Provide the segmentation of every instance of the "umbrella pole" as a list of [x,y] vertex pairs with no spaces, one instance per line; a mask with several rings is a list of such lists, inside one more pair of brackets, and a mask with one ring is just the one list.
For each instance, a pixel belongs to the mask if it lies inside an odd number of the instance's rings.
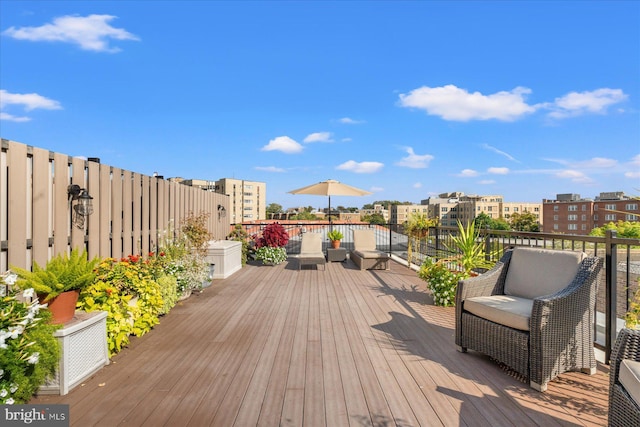
[[329,223],[330,228],[329,231],[332,231],[332,225],[331,212],[331,208],[330,195],[328,196],[329,200],[329,205],[328,209]]

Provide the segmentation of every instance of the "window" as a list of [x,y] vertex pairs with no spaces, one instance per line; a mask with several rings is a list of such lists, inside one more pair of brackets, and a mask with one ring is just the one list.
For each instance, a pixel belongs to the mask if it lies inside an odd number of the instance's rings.
[[586,214],[582,214],[581,219],[582,221],[586,221],[587,220],[587,216]]
[[599,219],[597,214],[595,214],[594,217],[594,221],[598,221],[598,219]]
[[558,205],[554,205],[554,211],[559,211],[559,206]]
[[568,230],[572,231],[577,230],[577,224],[568,224]]
[[505,207],[504,210],[504,212],[509,212],[509,207]]
[[626,214],[625,216],[625,220],[628,221],[633,221],[638,220],[638,216],[634,214]]
[[598,209],[598,205],[596,205],[598,204],[594,205],[594,211],[597,211]]
[[447,207],[442,207],[441,210],[443,212],[447,212],[448,211]]
[[558,224],[554,224],[554,227],[553,225],[554,230],[558,230],[559,228]]
[[638,204],[633,203],[635,204],[626,204],[625,206],[625,210],[638,210]]
[[606,204],[605,207],[606,210],[616,210],[617,206],[614,204]]
[[582,207],[582,211],[586,211],[587,206],[583,204]]
[[578,217],[576,214],[571,214],[569,215],[568,216],[568,220],[571,221],[577,221]]
[[616,219],[616,214],[605,214],[605,220],[608,221],[615,221]]
[[581,230],[586,231],[586,224],[582,224],[581,226]]
[[539,207],[534,207],[534,212],[539,212]]
[[490,212],[492,212],[492,208],[494,207],[490,206],[488,208],[489,213]]
[[577,211],[578,209],[577,210],[577,205],[569,205],[568,207],[568,211]]
[[518,207],[514,207],[514,212],[518,212],[519,210],[519,208]]
[[554,215],[553,218],[554,221],[557,221],[559,217],[558,215]]

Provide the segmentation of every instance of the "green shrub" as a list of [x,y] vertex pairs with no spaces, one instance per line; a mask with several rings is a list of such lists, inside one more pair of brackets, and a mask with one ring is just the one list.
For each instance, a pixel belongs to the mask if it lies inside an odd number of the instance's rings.
[[50,300],[62,293],[71,290],[81,290],[95,281],[94,267],[98,264],[99,259],[88,260],[86,251],[81,252],[76,248],[71,251],[70,255],[60,254],[50,259],[43,270],[37,263],[33,262],[33,271],[29,271],[21,268],[12,268],[20,277],[16,285],[22,289],[33,288],[38,295],[46,295],[45,302]]
[[[54,375],[58,365],[60,356],[59,344],[53,333],[61,326],[49,324],[51,313],[47,310],[41,310],[44,306],[38,303],[33,289],[28,289],[23,291],[20,299],[15,290],[0,298],[0,404],[16,404],[27,403],[40,386],[44,384],[47,378]],[[0,281],[9,276],[8,272],[0,277]],[[33,303],[24,301],[33,298]]]
[[167,314],[176,304],[178,300],[177,285],[177,280],[175,276],[167,275],[159,276],[156,281],[160,287],[163,302],[163,306],[158,313],[161,315]]
[[455,297],[457,289],[458,281],[469,276],[465,272],[459,271],[451,271],[445,263],[434,262],[428,257],[422,264],[418,272],[418,276],[427,282],[427,287],[432,293],[435,305],[447,307],[455,305]]

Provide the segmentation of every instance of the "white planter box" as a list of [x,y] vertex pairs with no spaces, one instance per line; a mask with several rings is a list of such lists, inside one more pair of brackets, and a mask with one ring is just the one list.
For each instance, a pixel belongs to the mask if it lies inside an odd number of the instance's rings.
[[206,260],[209,264],[215,264],[215,270],[213,275],[213,279],[223,279],[228,277],[242,268],[241,258],[242,254],[242,243],[237,241],[223,240],[219,241],[211,241],[209,242]]
[[61,357],[55,377],[39,388],[38,394],[55,394],[66,395],[70,390],[109,363],[108,354],[106,324],[107,311],[99,311],[88,313],[81,311],[76,311],[74,319],[53,334],[61,344]]

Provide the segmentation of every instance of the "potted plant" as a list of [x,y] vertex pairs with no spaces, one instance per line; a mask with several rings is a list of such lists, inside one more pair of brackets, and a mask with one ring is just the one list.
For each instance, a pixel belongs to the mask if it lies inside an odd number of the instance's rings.
[[286,250],[284,246],[288,243],[289,235],[281,224],[277,223],[271,223],[264,228],[261,238],[259,237],[254,240],[256,253],[256,259],[260,260],[264,264],[269,264],[274,265],[285,261],[287,257]]
[[60,254],[50,259],[44,269],[34,262],[32,271],[13,267],[19,278],[15,285],[22,289],[33,288],[41,303],[46,303],[52,314],[52,324],[64,324],[73,318],[77,301],[80,291],[94,282],[96,276],[95,269],[99,261],[97,257],[89,261],[86,249],[81,252],[77,249],[73,249],[70,254]]
[[419,252],[419,247],[422,240],[426,238],[428,234],[429,228],[435,226],[438,220],[436,219],[429,219],[426,214],[418,213],[411,213],[404,225],[404,230],[408,237],[408,244],[407,248],[408,260],[408,266],[411,267],[413,260],[413,250]]
[[332,243],[332,248],[336,249],[340,247],[340,242],[343,237],[344,237],[342,233],[337,229],[333,229],[327,233],[328,240],[329,239]]

